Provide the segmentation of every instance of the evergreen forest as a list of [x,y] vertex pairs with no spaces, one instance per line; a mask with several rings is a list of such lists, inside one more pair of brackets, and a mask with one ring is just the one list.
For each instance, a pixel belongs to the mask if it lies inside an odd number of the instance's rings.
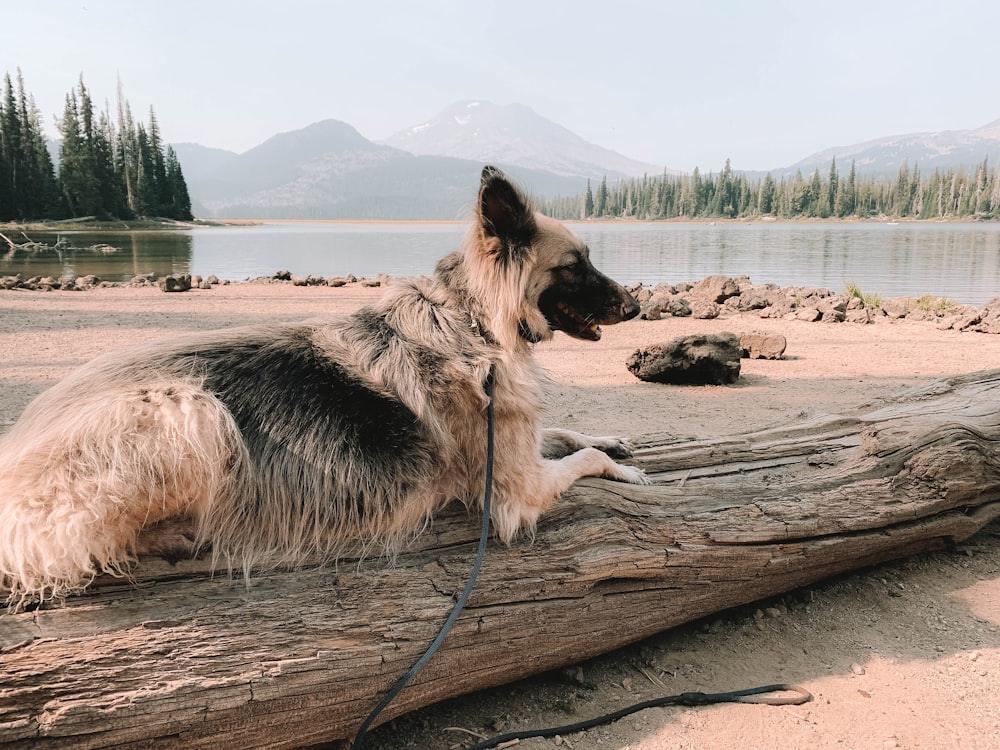
[[624,180],[609,185],[605,177],[594,189],[588,182],[585,194],[538,201],[543,212],[558,219],[631,218],[642,220],[686,219],[752,219],[766,217],[781,219],[816,218],[884,218],[989,220],[1000,217],[1000,170],[990,168],[987,159],[973,169],[951,169],[922,176],[918,167],[910,168],[904,160],[896,177],[859,176],[853,161],[846,177],[840,174],[834,159],[826,175],[817,169],[806,179],[799,171],[793,177],[776,179],[769,173],[755,179],[734,171],[728,160],[719,174],[702,177],[697,168],[690,174],[658,176]]
[[117,110],[113,118],[108,105],[98,112],[81,76],[78,85],[66,95],[64,112],[57,122],[60,146],[55,165],[42,129],[41,117],[33,98],[26,90],[19,70],[14,85],[8,72],[4,75],[0,107],[0,221],[54,220],[75,218],[120,219],[156,218],[192,220],[191,201],[177,156],[169,145],[164,147],[153,108],[146,123],[136,122],[118,84]]

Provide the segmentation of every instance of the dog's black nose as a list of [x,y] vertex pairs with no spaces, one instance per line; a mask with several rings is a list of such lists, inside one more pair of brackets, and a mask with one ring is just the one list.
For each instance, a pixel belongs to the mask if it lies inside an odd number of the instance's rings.
[[626,301],[623,302],[621,309],[622,320],[628,320],[637,316],[640,311],[639,303],[630,295],[628,295]]

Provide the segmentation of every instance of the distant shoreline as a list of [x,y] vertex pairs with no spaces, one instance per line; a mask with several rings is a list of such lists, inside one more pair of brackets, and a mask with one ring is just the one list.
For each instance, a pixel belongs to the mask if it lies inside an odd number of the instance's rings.
[[[257,226],[265,224],[389,225],[465,225],[469,220],[451,219],[425,219],[265,218],[224,218],[196,219],[190,222],[145,220],[137,221],[100,221],[16,222],[0,223],[0,232],[94,232],[109,233],[151,231],[183,231],[198,228],[245,226]],[[755,218],[699,218],[639,219],[627,218],[567,219],[562,222],[573,225],[652,225],[675,224],[707,225],[736,224],[881,224],[894,225],[953,224],[1000,225],[1000,222],[978,220],[965,217],[925,219],[881,217],[819,218],[815,217],[783,218],[764,216]]]

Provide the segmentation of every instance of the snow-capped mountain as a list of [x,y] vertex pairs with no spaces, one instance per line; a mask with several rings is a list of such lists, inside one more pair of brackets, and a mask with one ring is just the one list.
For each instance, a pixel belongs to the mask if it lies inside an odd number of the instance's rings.
[[452,104],[430,120],[400,131],[382,142],[417,155],[446,156],[489,163],[496,163],[541,169],[560,175],[598,179],[606,176],[610,179],[662,174],[663,167],[631,159],[616,152],[590,143],[564,127],[539,115],[529,107],[519,104],[499,105],[486,101],[466,101]]

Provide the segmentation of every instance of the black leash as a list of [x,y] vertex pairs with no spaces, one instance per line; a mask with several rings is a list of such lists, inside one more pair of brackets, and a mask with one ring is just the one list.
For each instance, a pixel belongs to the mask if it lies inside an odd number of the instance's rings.
[[[648,708],[675,705],[695,706],[733,702],[775,705],[798,705],[812,700],[812,695],[801,687],[784,684],[774,684],[761,687],[721,693],[690,692],[648,700],[602,716],[559,727],[511,732],[484,740],[471,746],[466,750],[486,750],[508,742],[537,737],[545,738],[575,733],[609,723]],[[351,750],[360,750],[365,736],[374,720],[395,698],[432,657],[441,645],[466,604],[476,582],[484,560],[488,539],[493,478],[494,446],[494,404],[493,397],[494,375],[492,367],[483,388],[488,398],[487,419],[488,430],[484,496],[481,531],[476,558],[465,587],[434,640],[424,653],[394,685],[362,723],[351,745]]]
[[811,701],[813,696],[801,687],[787,684],[774,684],[765,686],[736,691],[717,693],[692,692],[652,699],[598,717],[559,727],[511,732],[484,740],[469,747],[465,750],[486,750],[505,743],[539,737],[547,738],[575,733],[613,722],[631,714],[650,708],[671,705],[698,706],[722,703],[755,703],[771,705],[798,705]]
[[489,531],[493,477],[494,445],[494,403],[493,398],[494,372],[491,367],[484,388],[488,398],[487,417],[487,448],[485,474],[485,486],[480,539],[475,561],[464,590],[457,600],[450,614],[440,629],[436,637],[425,652],[395,684],[368,716],[360,727],[351,746],[351,750],[360,750],[365,735],[376,717],[386,708],[433,656],[443,642],[465,605],[473,589],[483,563],[488,540]]

